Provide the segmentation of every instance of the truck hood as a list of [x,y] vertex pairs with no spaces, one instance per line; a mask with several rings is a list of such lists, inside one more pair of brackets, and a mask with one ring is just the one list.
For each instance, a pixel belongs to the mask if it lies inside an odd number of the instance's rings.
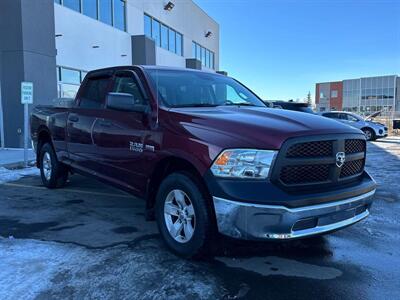
[[172,123],[177,130],[183,130],[182,134],[189,133],[192,137],[203,141],[208,144],[212,144],[222,148],[243,147],[252,147],[264,149],[279,149],[285,140],[292,137],[311,135],[340,134],[343,133],[356,134],[361,133],[359,130],[321,116],[286,110],[280,110],[263,107],[259,107],[217,106],[219,107],[201,108],[178,108],[170,109],[169,113]]

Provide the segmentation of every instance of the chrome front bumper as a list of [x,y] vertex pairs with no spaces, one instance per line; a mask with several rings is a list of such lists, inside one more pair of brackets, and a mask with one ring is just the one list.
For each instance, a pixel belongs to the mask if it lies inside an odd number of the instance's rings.
[[333,202],[296,208],[288,208],[284,206],[266,205],[261,205],[232,201],[216,197],[213,197],[214,206],[216,214],[218,229],[220,233],[234,238],[245,239],[290,239],[316,235],[336,230],[353,224],[365,218],[369,215],[369,211],[375,190],[355,197]]

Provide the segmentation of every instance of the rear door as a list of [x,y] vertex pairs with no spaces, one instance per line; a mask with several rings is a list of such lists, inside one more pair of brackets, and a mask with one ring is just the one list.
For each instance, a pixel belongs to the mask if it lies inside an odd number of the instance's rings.
[[[94,141],[96,145],[98,160],[101,165],[101,174],[109,180],[126,186],[131,189],[133,188],[136,192],[143,191],[146,185],[147,177],[145,174],[147,160],[154,156],[155,142],[151,139],[152,134],[150,128],[148,120],[149,112],[120,111],[106,108],[102,110],[97,121],[94,126],[93,131]],[[111,91],[115,93],[127,93],[134,96],[134,103],[131,105],[148,105],[150,111],[149,101],[141,85],[139,79],[133,71],[129,70],[122,70],[115,73]]]
[[98,118],[99,113],[104,109],[105,101],[105,97],[111,84],[112,77],[111,73],[104,72],[106,73],[94,73],[86,78],[77,97],[77,106],[71,109],[67,119],[67,130],[68,136],[67,141],[67,145],[70,158],[75,165],[86,171],[95,172],[97,171],[96,155],[96,148],[93,139],[93,129]]

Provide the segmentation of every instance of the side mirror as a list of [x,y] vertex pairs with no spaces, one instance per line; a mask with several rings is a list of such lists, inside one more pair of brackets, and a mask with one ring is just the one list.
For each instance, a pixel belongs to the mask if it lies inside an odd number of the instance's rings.
[[135,104],[135,100],[134,98],[131,94],[125,93],[108,93],[106,99],[106,108],[117,110],[136,112],[145,113],[148,109],[148,105]]

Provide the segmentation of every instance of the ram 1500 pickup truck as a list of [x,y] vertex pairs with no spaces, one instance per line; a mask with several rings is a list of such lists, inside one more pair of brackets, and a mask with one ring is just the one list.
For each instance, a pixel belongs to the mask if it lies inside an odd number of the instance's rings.
[[68,107],[37,106],[31,116],[31,134],[43,183],[47,188],[58,188],[65,184],[70,173],[81,173],[120,188],[146,201],[146,216],[157,221],[161,237],[172,251],[184,257],[205,255],[218,234],[240,239],[259,240],[283,240],[307,237],[331,232],[355,223],[368,216],[376,186],[374,181],[364,169],[366,157],[366,143],[364,135],[357,129],[317,115],[268,108],[253,92],[234,79],[223,75],[203,71],[146,66],[122,66],[92,71],[87,74],[72,105]]

